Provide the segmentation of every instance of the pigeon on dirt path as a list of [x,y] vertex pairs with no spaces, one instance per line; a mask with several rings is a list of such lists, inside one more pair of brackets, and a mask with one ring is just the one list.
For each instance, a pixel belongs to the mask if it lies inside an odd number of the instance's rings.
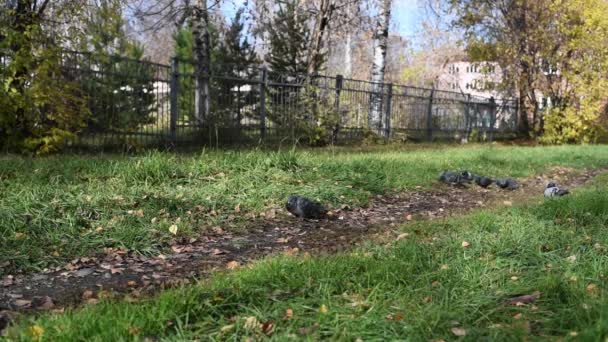
[[513,179],[509,178],[505,178],[503,179],[496,179],[496,183],[498,187],[503,188],[501,189],[515,190],[519,188],[519,184]]
[[493,182],[494,181],[490,178],[483,176],[481,176],[475,175],[474,178],[475,183],[480,186],[484,188],[486,188],[492,184]]
[[454,172],[445,170],[441,173],[439,177],[439,181],[452,185],[462,185],[468,182],[463,174],[461,173]]
[[568,189],[561,188],[554,182],[549,182],[546,187],[544,192],[544,196],[547,197],[560,197],[570,193]]
[[292,214],[297,217],[308,219],[320,219],[326,217],[327,211],[324,206],[319,203],[300,196],[290,195],[286,204],[286,209]]
[[469,183],[475,180],[475,175],[469,171],[465,170],[461,172],[461,177],[463,182],[465,182]]

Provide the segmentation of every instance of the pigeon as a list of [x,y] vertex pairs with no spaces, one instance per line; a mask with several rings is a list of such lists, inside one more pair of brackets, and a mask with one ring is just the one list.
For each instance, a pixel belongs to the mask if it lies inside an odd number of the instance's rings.
[[466,183],[466,181],[462,174],[445,170],[447,171],[443,171],[440,175],[439,180],[445,183],[453,185],[461,185],[465,183]]
[[327,211],[324,206],[317,202],[315,202],[306,198],[294,195],[290,195],[286,204],[286,209],[292,214],[297,217],[308,219],[318,219],[326,217]]
[[464,171],[462,171],[461,174],[462,181],[465,182],[469,183],[475,180],[475,175],[470,172],[466,170]]
[[560,197],[570,193],[568,189],[563,189],[558,187],[556,183],[552,182],[549,182],[546,187],[544,192],[544,196],[547,197]]
[[520,188],[519,187],[518,183],[514,180],[510,178],[505,178],[503,179],[496,179],[495,183],[496,181],[497,186],[503,189],[514,190],[518,188]]
[[493,182],[494,181],[490,178],[483,176],[481,176],[475,175],[474,178],[475,183],[480,186],[484,188],[486,188],[492,184]]

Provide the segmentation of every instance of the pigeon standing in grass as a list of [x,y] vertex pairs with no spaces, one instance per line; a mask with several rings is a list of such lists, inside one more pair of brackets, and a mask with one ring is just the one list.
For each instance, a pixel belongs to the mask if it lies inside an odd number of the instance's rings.
[[559,188],[556,183],[552,182],[549,182],[546,187],[544,192],[544,196],[547,197],[560,197],[570,193],[568,189]]
[[519,184],[514,180],[510,178],[506,178],[502,179],[496,179],[496,182],[497,186],[503,189],[514,190],[519,188]]
[[483,176],[481,176],[475,175],[474,178],[475,183],[480,186],[484,188],[486,188],[492,184],[493,182],[494,181],[490,178]]
[[445,170],[447,171],[443,171],[440,175],[439,180],[445,183],[453,185],[462,185],[468,181],[465,178],[462,173],[460,173],[449,171]]
[[297,217],[308,219],[320,219],[326,217],[327,211],[324,206],[319,203],[313,201],[306,198],[294,195],[290,195],[286,204],[286,209],[292,214]]

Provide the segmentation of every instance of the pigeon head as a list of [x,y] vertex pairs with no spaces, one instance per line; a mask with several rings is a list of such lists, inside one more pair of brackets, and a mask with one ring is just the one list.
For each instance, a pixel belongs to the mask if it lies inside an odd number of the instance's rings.
[[546,186],[546,188],[552,188],[557,187],[556,183],[554,182],[549,182]]
[[465,170],[464,172],[463,170],[461,174],[464,179],[468,180],[472,180],[474,179],[474,175],[470,172]]
[[297,196],[293,195],[290,195],[286,204],[286,209],[290,209],[292,210],[296,208],[297,204],[297,200],[298,200]]

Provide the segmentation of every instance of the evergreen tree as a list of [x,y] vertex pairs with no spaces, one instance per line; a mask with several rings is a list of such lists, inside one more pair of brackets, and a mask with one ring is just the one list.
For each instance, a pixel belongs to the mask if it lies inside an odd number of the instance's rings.
[[272,70],[272,71],[293,74],[305,74],[307,70],[308,60],[308,48],[310,40],[310,31],[308,25],[308,18],[306,14],[298,12],[298,2],[295,0],[290,0],[278,2],[278,10],[272,22],[264,28],[268,33],[270,49],[266,59]]

